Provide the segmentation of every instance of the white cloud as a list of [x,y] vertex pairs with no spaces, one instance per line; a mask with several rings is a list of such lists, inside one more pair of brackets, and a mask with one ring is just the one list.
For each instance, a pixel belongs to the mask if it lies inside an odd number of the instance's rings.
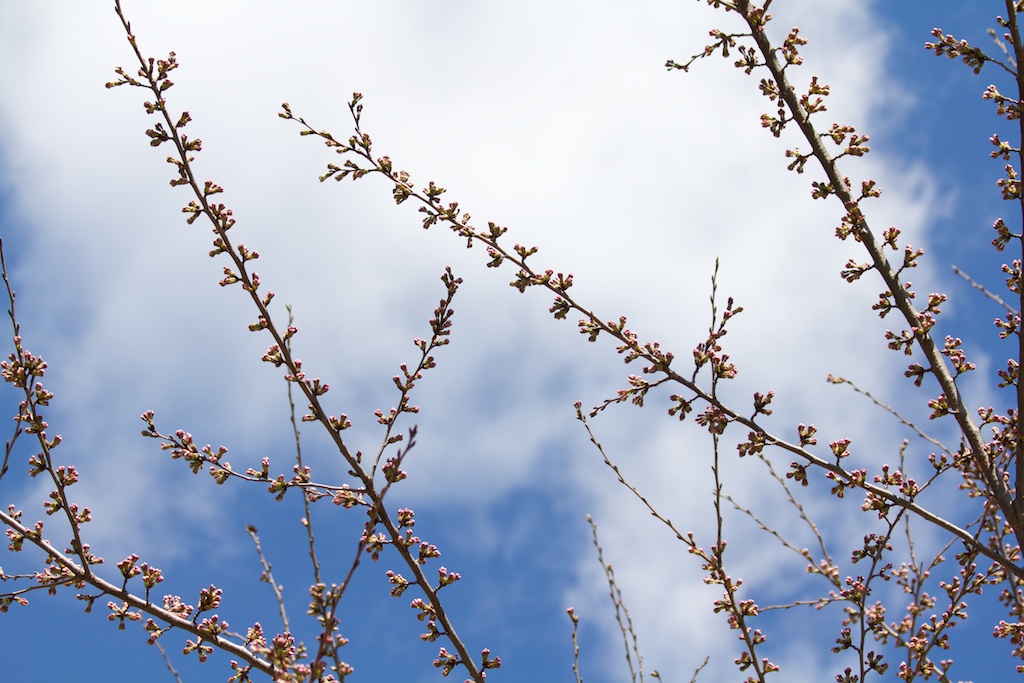
[[[648,663],[676,680],[715,652],[708,680],[726,675],[733,644],[707,606],[698,566],[617,487],[570,417],[573,398],[592,405],[622,386],[627,373],[607,345],[587,346],[570,324],[550,322],[545,299],[510,291],[511,272],[486,271],[480,250],[467,251],[440,227],[424,233],[413,210],[391,207],[390,189],[374,179],[321,186],[314,181],[332,154],[275,115],[285,99],[314,125],[347,137],[351,125],[344,104],[356,89],[366,94],[363,124],[378,149],[420,182],[437,180],[482,224],[489,219],[510,227],[510,240],[541,246],[536,263],[576,274],[579,297],[607,319],[628,313],[633,329],[686,357],[707,328],[712,264],[720,256],[719,307],[729,295],[746,307],[725,341],[741,370],[736,401],[772,387],[779,393],[778,428],[815,420],[829,436],[872,434],[867,447],[897,443],[865,401],[823,382],[831,371],[883,392],[902,391],[891,379],[902,361],[883,354],[874,284],[845,285],[837,274],[857,245],[835,241],[838,207],[809,201],[809,177],[784,173],[786,145],[757,126],[763,102],[752,79],[715,57],[686,73],[666,73],[661,64],[701,50],[708,28],[733,21],[695,3],[432,3],[306,3],[299,9],[267,3],[180,3],[172,16],[155,4],[127,5],[142,51],[160,57],[173,48],[182,63],[169,101],[193,113],[193,133],[205,140],[198,173],[222,184],[239,220],[235,238],[261,251],[260,275],[298,314],[297,348],[311,373],[332,382],[331,409],[351,415],[363,449],[379,438],[371,412],[395,402],[389,378],[411,353],[442,290],[437,277],[448,263],[467,281],[456,301],[455,338],[421,386],[421,440],[407,494],[423,506],[439,491],[457,503],[497,498],[553,470],[545,446],[570,443],[567,488],[586,501],[599,523],[642,637]],[[154,406],[165,430],[188,425],[200,440],[230,443],[240,462],[287,446],[280,374],[256,362],[267,342],[243,331],[251,316],[238,291],[215,287],[221,265],[204,257],[209,240],[205,227],[184,225],[185,191],[166,188],[172,170],[145,143],[141,91],[102,89],[116,64],[134,67],[113,13],[85,3],[67,4],[55,15],[43,4],[0,8],[0,75],[8,95],[0,104],[5,180],[11,187],[17,285],[27,340],[50,359],[66,447],[95,478],[80,485],[82,499],[99,495],[95,531],[102,540],[173,557],[167,548],[198,542],[182,527],[161,522],[159,535],[147,531],[171,509],[196,524],[215,512],[204,481],[193,485],[180,468],[153,467],[154,444],[107,434],[131,434],[140,412]],[[664,406],[654,401],[643,416],[626,407],[594,424],[614,459],[685,529],[709,529],[708,439],[659,415]],[[885,46],[863,4],[793,3],[819,72],[833,85],[832,113],[870,129],[883,106],[900,101],[884,70]],[[935,206],[928,176],[899,160],[876,155],[849,165],[851,177],[876,175],[887,189],[877,225],[897,223],[919,243]],[[726,453],[729,487],[749,506],[767,501],[755,462],[737,462]],[[607,610],[591,557],[581,557],[572,601]],[[762,537],[736,530],[734,558]],[[755,554],[745,570],[784,566]],[[119,473],[118,495],[101,495],[111,472]]]

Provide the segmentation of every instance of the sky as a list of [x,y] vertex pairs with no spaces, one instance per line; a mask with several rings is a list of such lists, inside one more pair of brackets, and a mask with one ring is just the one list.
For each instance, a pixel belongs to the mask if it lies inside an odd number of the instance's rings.
[[[486,256],[439,226],[424,232],[411,202],[397,208],[382,180],[317,182],[334,154],[276,115],[283,101],[315,127],[345,138],[352,130],[346,104],[356,90],[364,94],[363,130],[419,185],[436,180],[481,226],[490,220],[509,228],[507,240],[540,247],[535,264],[575,275],[575,296],[607,321],[627,314],[632,330],[685,358],[708,331],[712,274],[719,259],[718,296],[744,306],[725,341],[741,373],[724,394],[744,406],[754,391],[776,391],[772,428],[791,436],[799,423],[816,423],[824,442],[849,435],[863,467],[893,462],[906,432],[862,397],[823,381],[829,373],[849,378],[923,422],[934,388],[917,390],[901,376],[906,360],[885,348],[874,279],[847,285],[837,274],[858,249],[833,237],[842,207],[809,199],[814,173],[787,173],[784,151],[800,142],[763,131],[757,81],[715,56],[684,73],[663,68],[702,50],[711,28],[737,29],[736,19],[697,2],[293,2],[125,2],[124,6],[145,55],[179,57],[169,106],[190,111],[203,146],[195,168],[222,186],[237,219],[233,237],[260,252],[260,278],[296,315],[295,349],[309,375],[329,381],[328,410],[351,417],[350,445],[372,454],[383,434],[372,413],[398,400],[391,376],[416,357],[412,339],[426,336],[446,265],[465,281],[456,298],[452,341],[416,389],[418,439],[391,503],[416,509],[418,535],[440,547],[443,564],[464,577],[447,595],[456,626],[473,652],[488,647],[505,662],[492,680],[572,680],[571,605],[581,617],[581,674],[590,683],[625,680],[629,673],[586,515],[593,517],[633,619],[646,670],[683,682],[710,656],[698,681],[734,680],[737,649],[696,561],[615,479],[574,417],[574,400],[591,407],[616,394],[630,373],[607,342],[588,344],[570,322],[551,320],[547,295],[510,289],[511,271],[485,268]],[[258,361],[270,341],[245,329],[255,315],[239,289],[217,287],[224,263],[208,257],[209,231],[181,216],[188,193],[168,185],[173,171],[147,143],[143,92],[102,87],[134,59],[110,2],[0,3],[0,229],[26,346],[50,362],[45,384],[57,395],[46,421],[65,438],[57,454],[82,472],[73,494],[95,512],[86,533],[109,567],[133,551],[166,573],[162,590],[190,600],[212,582],[226,590],[222,616],[240,631],[257,619],[270,630],[280,622],[244,526],[255,524],[300,635],[310,575],[297,497],[278,503],[258,487],[198,478],[139,435],[141,412],[153,409],[161,431],[188,430],[199,443],[224,444],[239,470],[270,457],[272,471],[290,471],[293,446],[282,373]],[[884,194],[868,208],[873,226],[899,226],[904,242],[927,249],[927,260],[912,276],[918,291],[950,293],[938,330],[962,338],[979,371],[963,385],[973,405],[1003,405],[992,378],[1005,361],[990,322],[1001,312],[951,273],[954,263],[996,291],[1002,284],[990,226],[1001,210],[988,137],[1005,127],[979,95],[998,74],[987,66],[981,75],[922,49],[933,25],[986,47],[998,4],[781,0],[772,5],[776,41],[794,24],[808,40],[801,83],[816,75],[833,87],[826,115],[871,135],[872,154],[842,166],[851,179],[877,178]],[[119,631],[99,613],[86,614],[67,591],[0,616],[0,656],[11,679],[41,682],[70,667],[87,680],[174,680],[139,628]],[[616,406],[591,423],[606,452],[659,510],[706,548],[714,541],[710,440],[698,427],[666,417],[667,394],[641,408]],[[420,643],[410,597],[390,598],[384,572],[398,565],[386,552],[379,563],[364,562],[344,603],[342,631],[355,680],[437,681],[436,645]],[[802,563],[742,515],[727,514],[730,571],[763,606],[821,594]],[[830,680],[849,663],[829,652],[838,631],[839,610],[770,612],[762,620],[769,655],[790,682]],[[726,492],[802,547],[814,542],[756,460],[735,458],[730,445],[721,459]],[[976,618],[956,629],[953,680],[1002,680],[1014,674],[1008,644],[990,637],[1000,613],[979,606]],[[844,562],[872,523],[853,499],[837,505],[819,476],[803,498]],[[313,520],[335,582],[345,576],[363,520],[320,503]],[[3,501],[36,513],[47,491],[25,477],[26,450],[0,483]],[[322,435],[306,427],[302,447],[318,478],[342,484],[346,472]],[[182,638],[169,633],[162,641],[184,681],[227,679],[226,657],[201,666],[179,655]],[[28,552],[0,556],[8,573],[36,565]],[[922,553],[945,540],[918,525]],[[967,520],[969,512],[941,499],[935,504]],[[929,450],[915,442],[908,453],[922,462]]]

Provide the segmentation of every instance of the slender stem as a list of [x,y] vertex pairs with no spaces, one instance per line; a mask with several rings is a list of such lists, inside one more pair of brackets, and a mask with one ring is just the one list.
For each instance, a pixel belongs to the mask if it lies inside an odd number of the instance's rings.
[[267,561],[262,549],[256,527],[248,525],[246,529],[254,543],[260,564],[263,570],[263,577],[270,585],[275,595],[276,600],[278,604],[282,624],[283,632],[287,633],[291,632],[290,624],[288,619],[282,592],[273,575],[271,564]]
[[[311,561],[315,584],[321,584],[320,564],[317,555],[309,495],[302,491],[305,516],[303,522],[307,536],[308,550]],[[301,436],[296,415],[296,407],[293,395],[293,382],[287,382],[287,395],[289,406],[289,416],[295,443],[296,462],[300,471],[304,470],[304,465],[302,457]],[[286,310],[288,314],[288,324],[290,328],[294,321],[291,306],[286,304]],[[291,351],[291,338],[285,341],[289,354]]]

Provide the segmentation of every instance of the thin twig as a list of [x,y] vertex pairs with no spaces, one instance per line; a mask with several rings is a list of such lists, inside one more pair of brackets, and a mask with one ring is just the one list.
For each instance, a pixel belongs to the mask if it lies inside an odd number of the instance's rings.
[[576,614],[574,609],[571,607],[567,609],[567,613],[573,624],[572,639],[574,655],[574,659],[572,668],[574,676],[575,683],[584,683],[580,674],[579,661],[580,650],[578,640],[579,616]]
[[708,655],[703,662],[695,671],[693,675],[690,680],[690,683],[696,683],[698,676],[702,670],[706,667],[709,662],[710,658]]
[[975,289],[981,292],[988,298],[1004,308],[1007,312],[1014,316],[1018,315],[1018,311],[1008,304],[1000,297],[996,294],[990,291],[983,285],[975,281],[966,273],[961,270],[954,264],[952,267],[954,273],[960,276],[968,282]]
[[[1012,73],[1017,67],[1017,62],[1015,56],[1011,54],[1007,46],[998,36],[998,35],[994,29],[988,28],[987,33],[992,39],[994,43],[1004,54],[1010,66],[1008,70]],[[1004,64],[1003,66],[1004,70],[1006,67]]]
[[[622,635],[625,652],[625,656],[630,672],[632,681],[636,683],[639,673],[639,682],[643,682],[642,658],[639,651],[636,633],[635,633],[629,612],[625,605],[614,575],[614,570],[611,564],[604,561],[603,550],[598,538],[597,527],[591,516],[587,514],[586,518],[591,527],[594,545],[609,587],[609,592],[615,611],[615,616]],[[631,650],[630,637],[632,641],[632,649],[637,658],[637,670],[634,670],[630,650]]]
[[[15,337],[18,335],[18,327],[15,317],[14,304],[16,296],[15,292],[11,286],[7,276],[6,264],[3,249],[3,241],[0,237],[0,269],[2,269],[4,282],[7,286],[8,297],[10,305],[8,310],[8,314],[13,324]],[[16,443],[23,430],[21,421],[15,421],[13,433],[10,439],[6,442],[3,462],[0,468],[0,478],[1,480],[8,470],[9,459]]]
[[[320,564],[317,556],[311,511],[310,497],[303,491],[303,502],[305,515],[303,522],[307,537],[308,549],[313,571],[314,580],[315,584],[321,584]],[[294,437],[296,462],[300,472],[304,470],[304,465],[302,457],[301,438],[298,421],[296,417],[296,407],[293,395],[293,382],[286,382],[289,407],[289,417]],[[291,304],[286,304],[289,328],[293,326],[294,320]],[[291,354],[291,338],[285,340],[286,349]]]
[[864,396],[873,402],[877,406],[881,408],[896,418],[899,422],[913,431],[921,438],[935,446],[945,453],[953,457],[955,453],[938,440],[930,436],[925,433],[908,419],[904,417],[895,409],[876,398],[871,392],[861,388],[852,381],[845,378],[829,375],[827,381],[833,384],[845,384],[849,386],[856,392]]
[[[796,510],[799,516],[814,535],[822,554],[823,561],[832,567],[835,563],[827,549],[823,538],[816,524],[811,520],[803,506],[798,502],[783,477],[776,472],[769,458],[762,453],[758,457],[767,468],[771,477],[776,481],[784,491],[788,501]],[[733,505],[735,509],[747,515],[764,531],[774,536],[786,547],[795,552],[813,565],[814,561],[807,549],[799,549],[786,540],[780,533],[769,527],[749,509],[741,506],[729,495],[724,496]],[[763,610],[770,609],[764,606]]]
[[182,683],[182,680],[179,674],[175,669],[172,663],[161,644],[157,640],[152,643],[158,650],[163,658],[166,666],[171,674],[178,683]]
[[289,620],[287,616],[285,605],[282,592],[283,587],[276,582],[272,573],[272,566],[266,559],[261,547],[257,528],[251,524],[246,527],[247,532],[253,541],[255,547],[258,554],[259,561],[262,568],[261,580],[271,585],[277,601],[282,622],[283,632],[290,633],[291,629]]

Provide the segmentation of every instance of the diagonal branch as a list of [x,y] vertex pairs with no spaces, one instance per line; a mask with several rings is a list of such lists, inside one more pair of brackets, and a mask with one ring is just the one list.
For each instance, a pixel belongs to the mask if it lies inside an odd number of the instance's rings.
[[22,525],[17,519],[3,511],[0,511],[0,522],[21,534],[46,554],[67,576],[67,584],[81,583],[90,585],[140,611],[196,636],[201,640],[213,644],[219,649],[244,661],[254,668],[272,677],[280,672],[268,662],[257,656],[241,645],[206,631],[196,624],[154,604],[116,585],[106,581],[93,572],[87,570],[73,561],[32,530]]
[[[855,235],[870,255],[873,266],[882,278],[897,307],[912,330],[929,365],[928,369],[935,377],[970,449],[970,454],[999,508],[1013,526],[1018,542],[1024,546],[1024,511],[1019,511],[1009,487],[993,463],[980,430],[969,413],[940,348],[927,331],[928,327],[911,300],[910,294],[902,285],[859,207],[859,199],[853,195],[848,180],[840,174],[836,160],[826,148],[823,139],[810,121],[810,114],[802,104],[795,88],[790,82],[772,44],[764,31],[765,14],[754,10],[749,0],[737,0],[737,11],[745,19],[766,66],[771,73],[779,94],[823,170],[833,191],[842,202],[855,229]],[[1019,457],[1018,465],[1024,465]]]
[[[640,343],[636,334],[627,329],[624,316],[617,321],[603,322],[597,314],[576,301],[568,291],[572,284],[572,276],[555,275],[553,271],[537,272],[527,260],[537,249],[516,244],[510,251],[500,239],[507,229],[490,222],[486,230],[478,230],[469,224],[470,215],[460,213],[457,201],[444,206],[438,197],[446,191],[432,182],[422,192],[413,185],[406,171],[396,171],[389,157],[373,158],[371,137],[360,129],[362,94],[355,93],[349,105],[357,133],[344,143],[336,139],[328,132],[316,130],[303,119],[294,115],[286,103],[280,118],[296,121],[303,129],[299,134],[321,137],[326,145],[340,155],[353,154],[368,163],[365,167],[347,159],[342,166],[328,164],[328,172],[321,179],[361,178],[371,174],[383,175],[393,186],[393,194],[398,204],[411,198],[419,201],[425,229],[440,221],[471,245],[476,241],[484,245],[491,260],[487,266],[499,268],[506,260],[518,269],[518,275],[510,284],[521,291],[534,286],[541,287],[555,294],[555,302],[550,310],[558,320],[566,318],[570,310],[580,314],[579,329],[594,342],[600,334],[609,335],[621,344],[617,348],[627,363],[641,359],[651,364],[643,369],[646,374],[660,375],[692,392],[693,398],[714,407],[724,419],[747,427],[762,439],[765,445],[781,448],[809,464],[823,469],[845,486],[863,489],[869,497],[901,507],[959,537],[966,545],[1005,567],[1013,575],[1024,578],[1024,568],[979,542],[973,535],[915,503],[869,481],[860,473],[851,472],[819,456],[800,445],[791,443],[771,433],[753,418],[739,414],[697,383],[696,376],[687,377],[672,369],[673,354],[661,350],[656,343]],[[963,418],[976,438],[971,443],[974,455],[986,459],[985,477],[993,476],[978,429],[964,410],[958,410],[957,419]],[[936,365],[951,378],[939,354]],[[996,490],[1006,491],[1006,485],[998,478]],[[938,354],[934,342],[924,335],[930,347]],[[1008,492],[1001,500],[1009,500]]]

